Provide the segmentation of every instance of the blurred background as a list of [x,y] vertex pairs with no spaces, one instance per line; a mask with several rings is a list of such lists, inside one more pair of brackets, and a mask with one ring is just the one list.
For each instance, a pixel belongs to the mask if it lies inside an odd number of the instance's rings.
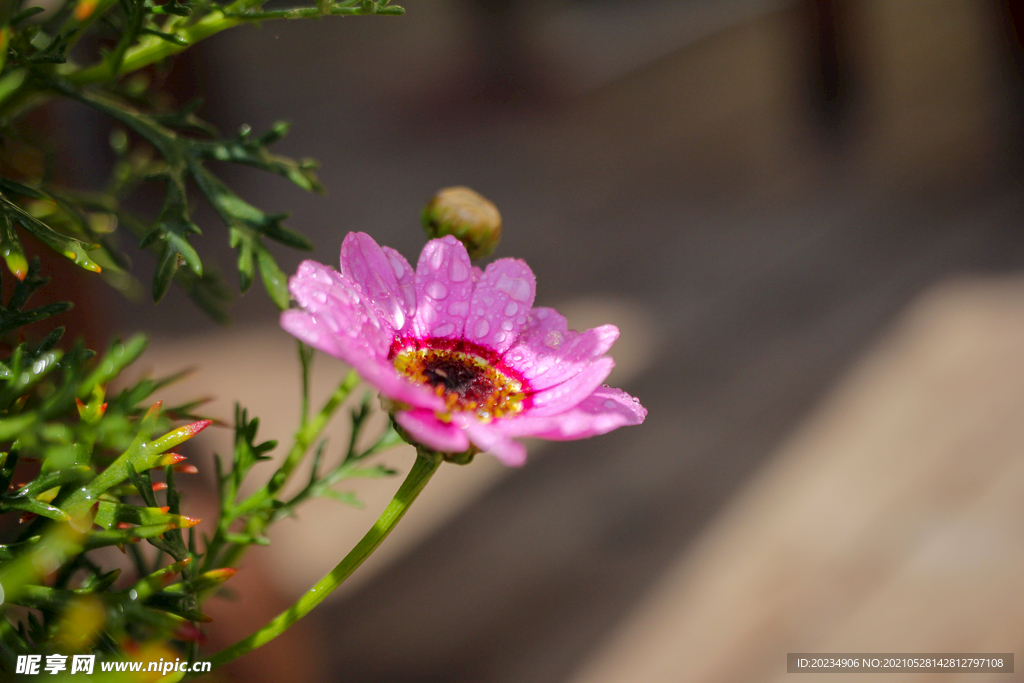
[[[611,321],[622,328],[612,383],[639,397],[650,412],[646,424],[580,443],[532,444],[529,464],[512,472],[483,457],[465,468],[447,465],[381,552],[336,596],[279,640],[232,666],[234,679],[398,683],[660,683],[775,680],[785,676],[786,652],[1011,652],[1024,642],[1024,156],[1023,3],[1010,0],[406,0],[406,16],[270,23],[233,30],[203,43],[176,63],[170,81],[182,101],[202,93],[204,115],[224,130],[287,119],[294,124],[280,151],[319,159],[326,197],[307,196],[278,178],[230,169],[232,185],[266,209],[292,212],[290,225],[313,238],[316,260],[335,264],[342,236],[359,229],[415,259],[424,241],[417,212],[438,188],[465,183],[492,199],[504,214],[505,236],[496,256],[524,257],[538,276],[538,304],[560,307],[577,329]],[[227,419],[236,398],[264,418],[263,437],[286,439],[295,423],[299,388],[293,342],[277,328],[274,307],[257,286],[234,306],[235,326],[219,329],[174,290],[161,304],[126,305],[109,291],[94,291],[105,336],[144,328],[155,335],[148,367],[166,371],[197,364],[203,371],[177,389],[184,396],[215,390],[210,412]],[[326,502],[276,529],[271,547],[252,550],[234,583],[243,600],[213,606],[209,649],[251,633],[329,570],[372,523],[398,481],[363,486],[365,511]],[[211,450],[228,448],[223,431],[196,438],[194,506],[208,504]],[[105,135],[77,109],[68,142],[101,156]],[[321,358],[316,390],[328,393],[343,368]],[[221,249],[223,271],[230,271],[231,251],[210,228],[204,252]],[[412,455],[400,449],[383,460],[406,471]],[[921,674],[901,680],[958,680],[969,675]],[[1024,679],[1021,675],[970,674],[970,681]],[[282,249],[281,266],[292,272],[300,259]]]

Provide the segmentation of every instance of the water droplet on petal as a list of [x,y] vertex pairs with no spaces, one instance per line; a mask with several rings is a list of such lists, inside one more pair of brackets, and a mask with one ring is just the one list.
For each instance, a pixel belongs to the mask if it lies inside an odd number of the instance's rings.
[[404,327],[406,318],[404,313],[400,307],[396,303],[392,310],[392,316],[396,329],[401,329]]
[[461,317],[465,317],[469,311],[469,303],[465,301],[456,301],[449,304],[447,310],[450,315]]
[[506,331],[511,331],[514,326],[512,320],[503,320],[501,324],[501,328]]
[[511,316],[515,315],[518,311],[518,306],[515,302],[509,301],[505,307],[504,312],[505,316]]
[[489,324],[486,319],[481,319],[476,322],[474,329],[474,334],[477,338],[481,338],[486,335],[489,330]]
[[516,319],[516,323],[520,325],[521,326],[525,324],[526,322],[526,318],[522,316],[521,316]]
[[433,307],[429,306],[423,306],[420,310],[420,314],[422,319],[425,323],[430,324],[437,320],[437,311]]
[[476,315],[478,316],[482,316],[485,314],[485,310],[482,308],[478,308],[476,311]]
[[373,282],[376,286],[376,290],[374,293],[380,296],[387,296],[389,293],[389,288],[385,283],[380,273],[373,270],[372,277]]
[[502,273],[498,278],[494,286],[498,290],[506,293],[514,300],[520,302],[525,302],[529,300],[530,296],[530,288],[528,283],[520,278],[513,279]]
[[495,343],[500,343],[504,341],[507,335],[503,332],[498,332],[494,335],[494,339]]
[[603,403],[604,407],[608,409],[613,409],[617,406],[616,402],[611,399],[606,399]]
[[448,289],[442,282],[435,280],[427,284],[425,291],[428,295],[435,299],[444,299],[448,294]]
[[452,282],[464,282],[469,276],[470,272],[467,266],[458,258],[453,258],[449,268],[449,276]]
[[400,259],[400,257],[392,253],[387,253],[389,263],[397,279],[401,279],[405,273],[405,269]]
[[432,333],[433,335],[441,337],[445,337],[451,334],[455,331],[455,325],[451,323],[444,323],[433,330]]
[[436,271],[436,270],[440,269],[443,263],[444,255],[444,249],[435,245],[429,259],[429,264],[432,270]]

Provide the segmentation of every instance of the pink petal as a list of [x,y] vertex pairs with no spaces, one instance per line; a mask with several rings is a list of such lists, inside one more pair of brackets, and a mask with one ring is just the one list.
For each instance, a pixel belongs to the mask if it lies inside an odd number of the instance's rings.
[[504,361],[524,376],[530,373],[536,361],[536,354],[534,350],[535,339],[542,339],[548,331],[567,332],[567,320],[553,308],[538,307],[532,309],[516,343],[504,354]]
[[282,327],[311,346],[347,362],[368,382],[374,385],[391,399],[412,405],[435,409],[444,409],[443,401],[427,388],[413,384],[401,376],[387,358],[394,334],[378,316],[343,275],[326,266],[312,261],[304,261],[289,282],[289,290],[305,310],[291,310],[283,312],[281,318]]
[[388,257],[377,243],[367,233],[348,233],[341,246],[341,275],[362,288],[356,288],[369,300],[368,302],[393,331],[404,329],[407,318],[413,313],[413,308],[407,306],[395,272]]
[[377,387],[383,395],[393,400],[413,407],[431,410],[444,410],[445,406],[443,399],[435,394],[429,386],[415,384],[399,374],[389,360],[374,358],[350,363],[365,381]]
[[619,330],[613,325],[604,325],[581,333],[570,330],[549,329],[530,327],[521,334],[515,346],[505,357],[505,361],[527,379],[533,391],[541,391],[571,379],[604,355],[619,336]]
[[468,435],[471,442],[480,449],[494,456],[505,465],[512,467],[522,466],[526,460],[527,454],[525,446],[507,437],[497,426],[497,421],[489,423],[482,423],[472,418],[467,418],[465,422],[465,431]]
[[412,332],[421,339],[430,337],[461,338],[468,313],[473,286],[471,265],[465,246],[451,235],[429,241],[421,253],[415,277],[417,307],[412,322]]
[[463,335],[465,339],[490,348],[501,354],[512,346],[526,322],[535,297],[536,284],[534,275],[525,262],[515,259],[501,259],[490,264],[472,292],[469,316],[466,321]]
[[344,343],[346,349],[355,343],[373,356],[387,356],[394,334],[385,322],[382,330],[382,322],[375,310],[366,306],[364,300],[345,277],[327,266],[308,260],[301,263],[296,274],[289,279],[289,290],[300,306],[315,317],[317,336],[310,333],[310,337],[319,336],[323,338],[317,342],[306,342],[329,353],[326,347],[337,345],[327,340],[329,334],[349,338]]
[[339,344],[342,339],[333,332],[324,321],[303,310],[292,309],[282,312],[280,322],[282,328],[309,346],[335,357],[348,361],[347,356],[353,355],[348,348]]
[[567,321],[556,309],[548,307],[535,307],[530,313],[524,332],[528,330],[539,330],[543,331],[556,330],[564,331],[568,329],[567,325]]
[[466,451],[469,447],[470,443],[465,432],[456,425],[438,420],[433,412],[426,410],[417,410],[413,411],[399,411],[394,417],[401,427],[406,430],[415,441],[439,452],[458,453]]
[[444,410],[444,402],[427,387],[414,384],[400,375],[385,355],[375,354],[361,342],[360,338],[338,333],[332,324],[328,324],[329,317],[322,314],[314,315],[306,311],[288,310],[281,314],[281,327],[305,343],[346,362],[366,381],[375,386],[386,396],[395,401],[414,406],[436,410]]
[[577,405],[592,394],[608,376],[614,366],[614,361],[607,355],[595,361],[569,380],[548,389],[533,394],[531,398],[531,405],[524,414],[532,416],[542,417],[560,414]]
[[416,303],[415,280],[415,272],[404,257],[397,251],[389,247],[381,247],[387,257],[392,269],[395,274],[405,309],[410,315],[410,320],[407,320],[407,327],[411,327],[411,314],[415,311]]
[[546,417],[534,417],[526,415],[496,421],[499,429],[509,437],[536,437],[553,440],[573,440],[604,434],[620,427],[641,424],[648,413],[635,398],[617,388],[599,387],[587,398],[576,406],[560,414]]

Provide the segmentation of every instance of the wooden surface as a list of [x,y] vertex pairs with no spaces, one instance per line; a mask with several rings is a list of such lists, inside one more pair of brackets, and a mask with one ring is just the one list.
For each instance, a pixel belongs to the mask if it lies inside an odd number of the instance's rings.
[[[919,301],[844,379],[678,561],[625,624],[571,680],[575,683],[666,683],[786,680],[786,652],[1012,652],[1024,642],[1024,351],[1024,279],[1003,280],[959,280],[939,287]],[[898,680],[1021,680],[1018,674],[902,674]],[[836,674],[805,674],[800,681],[834,681]],[[858,680],[893,680],[893,674],[857,674]]]

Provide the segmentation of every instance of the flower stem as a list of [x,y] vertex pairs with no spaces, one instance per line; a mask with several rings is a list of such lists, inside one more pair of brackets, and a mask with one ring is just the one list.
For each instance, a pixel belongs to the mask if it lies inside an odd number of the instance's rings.
[[443,461],[440,454],[418,447],[416,461],[394,497],[373,526],[361,540],[336,567],[308,591],[294,604],[264,627],[245,639],[217,653],[210,660],[214,669],[230,662],[276,638],[326,599],[346,578],[352,574],[383,541],[402,517]]

